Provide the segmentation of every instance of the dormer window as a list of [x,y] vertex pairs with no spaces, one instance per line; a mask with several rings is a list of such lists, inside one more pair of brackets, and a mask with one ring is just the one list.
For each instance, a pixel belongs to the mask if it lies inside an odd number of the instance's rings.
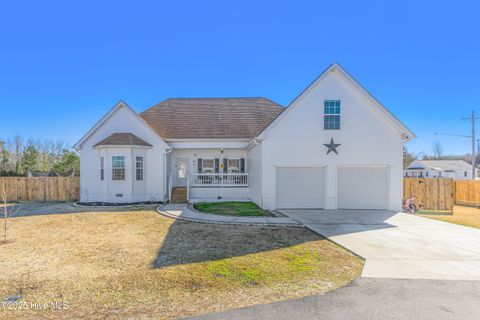
[[325,100],[324,103],[324,130],[340,130],[340,115],[341,109],[340,104],[340,100]]

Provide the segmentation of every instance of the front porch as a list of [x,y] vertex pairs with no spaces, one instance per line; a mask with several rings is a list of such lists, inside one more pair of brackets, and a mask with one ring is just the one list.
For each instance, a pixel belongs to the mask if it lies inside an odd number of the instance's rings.
[[187,177],[187,181],[186,186],[174,186],[173,183],[169,194],[169,201],[172,203],[177,203],[209,201],[221,200],[224,201],[234,200],[239,201],[247,201],[249,198],[248,173],[240,173],[238,174],[189,174]]
[[167,162],[168,176],[168,199],[170,203],[177,203],[211,201],[249,201],[249,176],[246,150],[238,148],[233,149],[198,149],[175,149],[168,156]]

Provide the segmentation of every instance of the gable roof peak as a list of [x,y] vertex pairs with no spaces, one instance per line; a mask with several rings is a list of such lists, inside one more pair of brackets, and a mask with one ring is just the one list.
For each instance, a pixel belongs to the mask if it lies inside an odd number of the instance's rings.
[[396,117],[353,77],[342,67],[337,62],[333,62],[317,77],[297,96],[287,105],[286,112],[284,112],[262,131],[261,135],[265,135],[268,130],[277,123],[289,112],[294,109],[297,103],[303,96],[307,94],[331,72],[338,71],[338,74],[353,85],[358,91],[369,99],[376,107],[379,112],[401,133],[402,139],[406,142],[411,140],[417,136],[409,129]]

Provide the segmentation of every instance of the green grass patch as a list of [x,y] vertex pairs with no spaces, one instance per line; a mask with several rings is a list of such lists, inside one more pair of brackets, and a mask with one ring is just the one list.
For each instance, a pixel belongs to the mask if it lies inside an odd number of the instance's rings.
[[453,211],[445,210],[420,210],[416,212],[416,214],[425,215],[453,215]]
[[219,260],[206,262],[207,267],[205,270],[207,274],[222,281],[226,281],[232,284],[243,286],[255,286],[260,285],[267,286],[273,283],[291,282],[319,272],[324,273],[323,268],[330,263],[329,258],[321,255],[318,249],[303,244],[293,246],[279,250],[275,250],[262,254],[253,254],[240,257],[227,258]]
[[262,216],[272,216],[271,213],[262,209],[252,202],[205,202],[203,203],[197,203],[193,205],[195,209],[201,212],[215,214],[219,215],[238,216],[245,216],[249,217]]

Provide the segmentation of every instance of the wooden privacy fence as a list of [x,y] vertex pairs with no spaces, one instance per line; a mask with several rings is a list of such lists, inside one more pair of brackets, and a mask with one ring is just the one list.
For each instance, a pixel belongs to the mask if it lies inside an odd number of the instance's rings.
[[26,177],[0,177],[0,200],[3,200],[2,195],[5,187],[7,197],[7,201],[75,201],[79,199],[80,185],[79,177],[34,177],[30,178]]
[[480,180],[458,180],[438,178],[404,178],[404,198],[415,196],[417,197],[416,204],[418,209],[429,210],[452,210],[454,204],[464,205],[469,206],[480,207]]
[[456,203],[462,205],[472,206],[479,207],[480,205],[480,180],[455,180],[456,198]]
[[404,198],[408,198],[415,195],[417,198],[415,202],[418,210],[452,210],[455,203],[456,193],[455,181],[452,179],[426,178],[404,178]]

